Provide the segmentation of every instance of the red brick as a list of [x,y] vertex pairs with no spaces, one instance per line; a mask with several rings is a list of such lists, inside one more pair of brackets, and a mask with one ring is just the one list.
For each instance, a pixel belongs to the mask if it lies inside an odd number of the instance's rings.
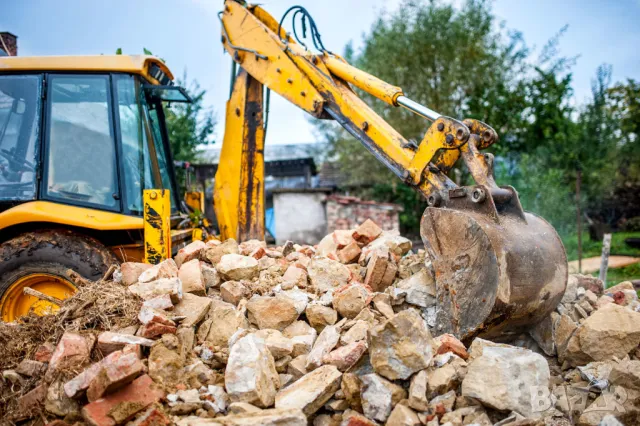
[[82,335],[70,332],[64,333],[51,357],[48,370],[46,375],[52,375],[57,371],[69,368],[79,368],[89,363],[90,359],[90,353],[94,345],[96,338],[92,335]]
[[175,323],[169,317],[166,312],[154,309],[147,307],[142,307],[138,315],[138,319],[142,324],[147,325],[151,323],[157,323],[166,325],[175,326]]
[[178,329],[174,326],[157,323],[150,323],[145,325],[144,325],[139,329],[138,334],[142,337],[148,338],[150,339],[159,336],[163,334],[175,334]]
[[90,403],[82,408],[82,414],[86,422],[93,426],[113,426],[124,423],[133,418],[136,414],[164,397],[164,392],[156,386],[151,378],[147,375],[143,375],[138,378],[125,387],[114,393]]
[[41,362],[46,362],[46,363],[50,362],[52,354],[56,347],[50,342],[46,342],[38,347],[34,356],[34,360]]
[[131,382],[143,372],[144,367],[138,357],[135,353],[124,354],[114,359],[106,359],[100,363],[101,367],[99,371],[91,381],[87,391],[87,398],[91,403],[106,394],[110,393],[119,388]]
[[337,249],[341,249],[355,241],[354,240],[352,234],[354,232],[347,230],[337,230],[332,233],[333,241],[337,245]]
[[338,251],[338,258],[341,263],[346,264],[352,263],[358,259],[361,253],[361,249],[355,241],[351,242]]
[[77,398],[83,395],[89,387],[91,383],[98,374],[103,366],[108,363],[117,364],[120,358],[129,354],[133,354],[139,358],[139,354],[134,351],[136,350],[128,349],[127,350],[117,351],[110,354],[104,358],[99,362],[93,364],[72,379],[65,383],[64,390],[66,395],[71,398]]
[[367,219],[367,220],[355,229],[352,236],[360,245],[366,245],[370,243],[378,237],[382,233],[382,229],[375,224],[371,219]]
[[367,265],[367,270],[365,278],[365,284],[370,286],[374,291],[379,292],[384,291],[384,288],[381,289],[381,284],[385,278],[385,274],[389,261],[385,256],[374,253],[369,261]]
[[440,345],[437,350],[437,354],[442,354],[447,352],[451,352],[457,355],[463,359],[468,359],[469,355],[463,343],[459,341],[456,337],[450,334],[444,334],[434,338]]
[[169,419],[159,407],[155,406],[148,407],[148,409],[128,425],[133,426],[168,426],[172,424],[171,420]]
[[392,285],[398,271],[397,266],[390,260],[388,263],[381,281],[378,286],[378,292],[384,291],[388,287]]
[[266,255],[266,251],[265,248],[261,247],[258,248],[249,254],[249,256],[253,257],[258,260],[265,256]]
[[122,283],[128,286],[134,284],[138,281],[139,276],[145,271],[154,265],[144,263],[132,262],[126,262],[121,265],[120,269],[122,274]]
[[18,403],[21,414],[27,415],[44,403],[47,393],[47,386],[43,383],[32,390],[18,399]]
[[196,240],[179,250],[177,254],[174,258],[176,264],[179,268],[185,263],[194,259],[199,259],[202,253],[206,246],[204,242],[199,240]]

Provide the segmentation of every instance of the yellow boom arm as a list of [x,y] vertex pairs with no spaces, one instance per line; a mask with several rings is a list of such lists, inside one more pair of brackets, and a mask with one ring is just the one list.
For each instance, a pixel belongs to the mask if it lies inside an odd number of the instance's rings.
[[[477,182],[491,185],[491,194],[504,192],[493,183],[490,157],[478,153],[476,148],[485,148],[498,140],[495,131],[485,124],[474,120],[459,121],[439,114],[407,98],[401,88],[394,86],[350,65],[340,57],[327,51],[315,55],[293,40],[261,6],[246,6],[234,0],[226,0],[224,9],[220,14],[222,26],[222,43],[233,59],[249,75],[241,74],[236,80],[228,106],[225,139],[216,179],[216,188],[222,192],[215,198],[217,215],[223,238],[263,238],[264,228],[257,224],[262,221],[262,168],[241,167],[241,158],[250,158],[245,154],[257,149],[260,159],[264,142],[263,135],[246,129],[262,128],[262,118],[248,113],[246,99],[239,97],[239,92],[246,92],[249,81],[257,94],[264,85],[317,118],[334,119],[354,136],[376,157],[405,182],[420,192],[433,204],[438,202],[436,192],[458,188],[446,175],[464,151],[472,151],[463,157],[471,162],[470,169]],[[419,146],[409,142],[362,100],[352,89],[350,84],[393,106],[402,106],[433,121]],[[252,194],[249,206],[237,203],[248,189]],[[474,148],[467,148],[470,140]]]

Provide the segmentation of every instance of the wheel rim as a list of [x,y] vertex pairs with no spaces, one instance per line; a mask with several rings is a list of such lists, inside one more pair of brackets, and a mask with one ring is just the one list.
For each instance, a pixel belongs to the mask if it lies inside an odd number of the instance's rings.
[[37,315],[44,315],[54,313],[58,311],[59,307],[52,303],[23,293],[23,289],[28,287],[58,299],[63,300],[69,297],[75,293],[76,289],[74,285],[66,279],[52,274],[44,273],[34,273],[20,278],[9,286],[0,300],[0,311],[2,315],[2,320],[6,322],[14,321],[30,312],[34,312]]

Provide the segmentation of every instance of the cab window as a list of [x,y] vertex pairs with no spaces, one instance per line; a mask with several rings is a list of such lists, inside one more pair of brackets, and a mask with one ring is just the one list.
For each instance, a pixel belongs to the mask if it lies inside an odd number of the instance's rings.
[[130,213],[142,215],[143,205],[143,189],[159,188],[161,183],[157,182],[153,168],[151,145],[149,141],[152,137],[149,132],[143,109],[143,101],[144,97],[140,86],[134,77],[129,75],[117,75],[116,80],[116,87],[120,132],[122,144],[122,166],[124,182],[125,205]]
[[48,151],[45,193],[46,197],[74,204],[83,204],[114,210],[119,209],[119,196],[117,181],[114,132],[110,112],[110,81],[108,76],[94,75],[51,75],[49,79]]
[[41,112],[40,102],[41,94],[41,76],[37,75],[21,76],[0,76],[0,201],[35,199],[36,193],[36,173],[38,152],[39,128]]

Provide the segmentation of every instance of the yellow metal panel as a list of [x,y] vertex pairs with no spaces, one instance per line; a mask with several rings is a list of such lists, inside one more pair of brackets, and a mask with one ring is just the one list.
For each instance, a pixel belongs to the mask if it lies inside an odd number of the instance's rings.
[[404,93],[401,88],[387,83],[382,80],[352,66],[343,60],[327,54],[323,59],[325,64],[332,74],[354,85],[364,91],[393,106],[397,106],[396,99]]
[[190,191],[185,193],[185,203],[194,210],[198,210],[201,214],[205,211],[204,200],[204,193],[197,191]]
[[250,239],[264,239],[264,134],[262,114],[262,85],[241,69],[236,79],[231,97],[227,104],[225,133],[214,188],[214,206],[222,239],[232,238],[242,241]]
[[171,256],[171,244],[170,221],[171,208],[170,197],[170,191],[161,189],[153,189],[149,190],[144,190],[143,196],[144,204],[144,230],[145,252],[145,262],[152,264],[157,264]]
[[83,71],[122,72],[142,75],[154,84],[159,83],[154,79],[148,75],[148,67],[152,63],[160,67],[167,76],[173,80],[173,75],[166,65],[158,58],[147,55],[96,55],[92,56],[32,56],[0,57],[0,74],[4,71]]
[[8,209],[0,214],[0,230],[18,224],[37,222],[46,222],[98,230],[131,230],[144,228],[142,218],[87,208],[67,205],[44,201],[32,201]]
[[[237,54],[236,61],[256,79],[288,100],[313,115],[318,117],[322,111],[323,99],[308,79],[289,58],[283,50],[282,45],[275,33],[266,25],[254,16],[249,10],[233,0],[226,0],[225,5],[225,10],[222,16],[222,23],[225,27],[230,40],[223,42],[225,49],[231,54],[232,58]],[[257,58],[253,53],[232,49],[230,43],[236,46],[245,47],[267,56],[267,60]],[[263,17],[269,15],[260,9]],[[272,18],[268,23],[273,26]]]

